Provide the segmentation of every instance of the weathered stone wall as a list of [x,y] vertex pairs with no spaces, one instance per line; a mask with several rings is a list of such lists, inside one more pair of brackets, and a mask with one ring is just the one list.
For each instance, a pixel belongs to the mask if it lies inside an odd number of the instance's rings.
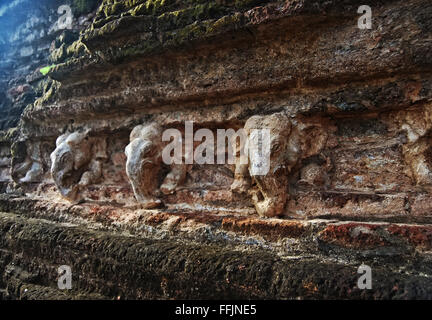
[[[262,298],[430,298],[427,262],[430,258],[432,226],[431,198],[432,172],[430,133],[432,128],[431,61],[432,4],[425,0],[373,2],[373,29],[360,30],[357,25],[359,1],[103,1],[97,2],[69,1],[76,13],[72,31],[58,30],[40,43],[50,42],[35,66],[19,58],[27,71],[25,87],[45,86],[41,94],[35,93],[20,117],[2,128],[14,127],[0,136],[0,182],[5,193],[1,200],[4,245],[3,284],[9,296],[22,297],[25,284],[55,288],[55,265],[72,265],[79,285],[70,297],[86,293],[95,298],[212,298],[219,297]],[[166,129],[178,129],[184,141],[186,136],[185,121],[193,121],[193,133],[205,128],[216,134],[218,129],[271,129],[270,173],[264,176],[254,175],[250,167],[238,164],[196,164],[167,165],[161,160],[163,147],[162,134]],[[374,290],[361,292],[356,286],[356,270],[363,261],[374,269]],[[18,105],[10,97],[2,100],[7,111]],[[44,64],[51,66],[44,77],[37,69]],[[46,230],[46,236],[37,236],[37,230]],[[16,48],[29,45],[21,39]],[[51,256],[43,250],[57,250]],[[49,13],[40,13],[42,22]]]
[[[40,1],[16,0],[2,6],[0,26],[0,41],[1,49],[0,54],[1,72],[0,87],[2,92],[0,109],[1,115],[0,129],[4,130],[16,126],[22,112],[26,106],[33,103],[35,99],[47,93],[50,88],[49,83],[38,70],[50,64],[50,47],[57,36],[61,39],[77,37],[81,29],[89,24],[90,12],[97,5],[96,1],[87,1],[88,4],[79,6],[80,2],[85,3],[86,1],[74,1],[44,0]],[[73,21],[71,28],[66,31],[60,28],[56,23],[61,16],[57,13],[58,7],[65,4],[70,4],[76,17]]]

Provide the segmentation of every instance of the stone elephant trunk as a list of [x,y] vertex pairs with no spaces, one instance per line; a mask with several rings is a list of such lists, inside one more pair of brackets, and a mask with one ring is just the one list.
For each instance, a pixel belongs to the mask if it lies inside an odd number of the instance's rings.
[[149,209],[158,207],[162,205],[162,201],[157,197],[162,193],[166,195],[174,193],[178,186],[183,183],[186,177],[188,166],[184,164],[171,164],[171,170],[164,178],[163,182],[159,187],[159,176],[163,165],[162,160],[162,153],[164,145],[162,141],[162,129],[157,123],[151,123],[147,125],[140,125],[134,128],[130,135],[130,143],[125,149],[125,153],[127,157],[126,168],[126,172],[133,189],[136,198],[145,208]]
[[[293,118],[283,113],[277,113],[267,116],[253,116],[246,121],[244,128],[249,140],[253,131],[256,130],[268,129],[270,131],[269,148],[269,169],[268,173],[263,175],[255,174],[252,169],[253,161],[250,153],[248,153],[249,161],[245,164],[240,162],[241,157],[237,156],[235,172],[235,179],[231,187],[232,191],[240,194],[244,193],[248,193],[251,197],[257,212],[260,216],[272,217],[281,216],[284,212],[285,206],[289,198],[289,179],[293,169],[297,167],[303,159],[319,154],[324,147],[327,140],[328,135],[321,123],[303,119],[301,117]],[[239,152],[237,143],[236,145],[237,153]]]
[[89,131],[82,132],[78,131],[72,133],[67,133],[59,137],[56,142],[56,148],[51,155],[51,174],[55,184],[63,197],[71,201],[77,201],[80,197],[79,192],[85,187],[91,184],[98,182],[102,175],[102,161],[107,158],[106,151],[106,140],[102,138],[89,137]]

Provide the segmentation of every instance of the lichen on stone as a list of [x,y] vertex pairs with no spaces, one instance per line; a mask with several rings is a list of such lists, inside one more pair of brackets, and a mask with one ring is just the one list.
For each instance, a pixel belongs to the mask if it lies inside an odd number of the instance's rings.
[[17,136],[18,132],[18,128],[16,127],[12,128],[8,128],[10,129],[0,131],[0,143],[11,143],[13,139]]
[[47,75],[54,65],[50,65],[52,66],[47,66],[40,69],[40,71],[44,76]]
[[72,9],[75,15],[78,16],[85,14],[86,14],[92,11],[97,7],[100,2],[100,0],[73,0],[72,5]]
[[34,105],[37,106],[41,106],[53,100],[55,94],[61,86],[60,82],[54,80],[50,80],[45,83],[43,89],[43,95],[35,101]]

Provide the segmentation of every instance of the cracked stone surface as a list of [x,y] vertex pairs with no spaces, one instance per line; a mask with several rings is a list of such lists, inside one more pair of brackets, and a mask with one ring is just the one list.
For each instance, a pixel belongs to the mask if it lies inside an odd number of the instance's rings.
[[[144,299],[239,298],[276,299],[432,299],[431,269],[432,235],[432,19],[432,2],[425,0],[380,0],[372,4],[373,29],[361,31],[357,26],[359,1],[282,0],[262,1],[157,1],[65,0],[73,12],[72,29],[62,30],[56,25],[58,2],[53,0],[25,1],[0,20],[0,299]],[[188,135],[205,132],[217,138],[218,130],[245,130],[249,139],[253,129],[270,129],[270,172],[264,176],[254,175],[248,163],[187,164],[185,155],[176,156],[181,164],[165,164],[161,157],[168,142],[161,137],[168,128],[179,133],[175,139],[185,144]],[[75,275],[74,289],[68,293],[57,289],[57,269],[61,265],[70,265]],[[357,269],[363,262],[373,268],[373,290],[359,290]],[[202,140],[196,139],[191,144],[192,151],[202,150]],[[193,122],[192,132],[188,132],[186,122]],[[216,150],[215,158],[227,155]],[[48,66],[46,76],[39,70]]]

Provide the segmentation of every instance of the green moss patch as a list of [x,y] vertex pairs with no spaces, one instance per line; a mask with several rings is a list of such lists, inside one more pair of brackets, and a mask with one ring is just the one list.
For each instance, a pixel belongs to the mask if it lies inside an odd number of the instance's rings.
[[54,65],[50,65],[52,66],[47,66],[40,69],[39,71],[45,76],[49,73],[52,68],[56,66]]
[[73,13],[78,16],[90,13],[91,12],[96,9],[96,8],[101,2],[101,0],[73,0],[72,7]]

